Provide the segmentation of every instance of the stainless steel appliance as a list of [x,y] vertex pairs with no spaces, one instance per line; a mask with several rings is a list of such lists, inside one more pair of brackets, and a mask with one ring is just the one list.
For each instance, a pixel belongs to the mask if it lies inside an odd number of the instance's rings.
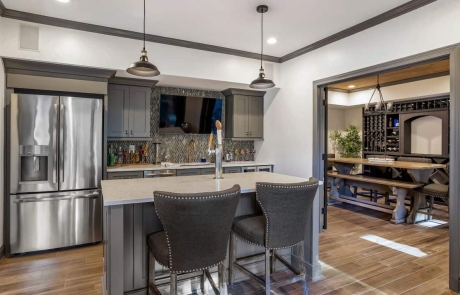
[[21,94],[12,94],[9,110],[9,144],[8,148],[9,194],[7,201],[7,223],[6,248],[8,254],[44,250],[102,241],[102,199],[100,187],[102,172],[102,99],[75,97],[67,97]]

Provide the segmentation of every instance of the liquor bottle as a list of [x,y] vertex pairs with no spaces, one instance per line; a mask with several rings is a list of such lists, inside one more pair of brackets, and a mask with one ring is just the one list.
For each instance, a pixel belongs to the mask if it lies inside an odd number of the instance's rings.
[[115,166],[115,155],[113,145],[111,145],[109,149],[109,166],[111,167]]

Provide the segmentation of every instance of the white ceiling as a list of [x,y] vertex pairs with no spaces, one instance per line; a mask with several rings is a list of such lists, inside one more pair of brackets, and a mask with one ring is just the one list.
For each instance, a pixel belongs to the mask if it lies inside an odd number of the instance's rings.
[[[405,3],[410,0],[386,0],[382,1],[356,0],[235,0],[228,1],[220,0],[147,0],[147,33],[157,35],[220,46],[252,52],[260,52],[260,15],[255,11],[258,4],[267,4],[270,10],[264,15],[265,27],[265,41],[270,37],[278,38],[278,43],[270,46],[265,42],[265,54],[280,57],[382,13]],[[42,15],[122,29],[142,32],[143,0],[72,0],[68,3],[62,3],[55,0],[1,0],[7,8]]]

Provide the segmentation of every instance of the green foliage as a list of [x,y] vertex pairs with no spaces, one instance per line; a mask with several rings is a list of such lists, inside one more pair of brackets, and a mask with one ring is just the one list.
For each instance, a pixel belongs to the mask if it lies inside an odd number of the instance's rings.
[[333,131],[329,136],[334,148],[338,153],[340,157],[349,158],[361,158],[361,152],[362,142],[358,128],[354,125],[348,125],[345,130],[345,135],[338,131]]

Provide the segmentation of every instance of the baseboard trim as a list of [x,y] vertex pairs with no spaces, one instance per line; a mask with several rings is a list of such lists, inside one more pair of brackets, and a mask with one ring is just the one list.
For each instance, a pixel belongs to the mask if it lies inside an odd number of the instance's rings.
[[5,256],[5,248],[3,244],[0,248],[0,263],[1,263]]

